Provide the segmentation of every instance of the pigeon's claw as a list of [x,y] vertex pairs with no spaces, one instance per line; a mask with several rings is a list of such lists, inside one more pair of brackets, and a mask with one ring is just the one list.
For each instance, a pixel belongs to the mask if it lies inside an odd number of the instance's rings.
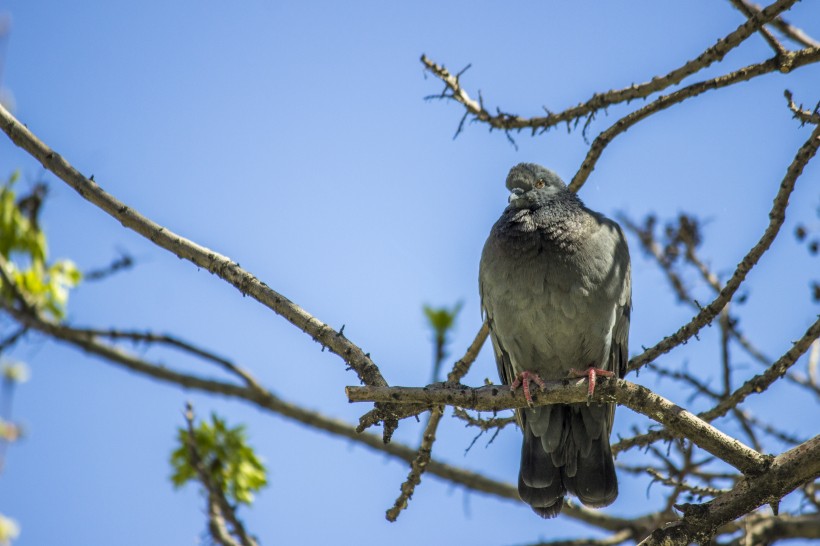
[[525,371],[517,375],[510,386],[512,391],[516,391],[519,387],[523,387],[523,391],[525,398],[530,406],[534,404],[531,396],[529,384],[531,381],[535,383],[543,390],[546,386],[545,382],[540,377],[537,373]]
[[606,377],[614,377],[615,373],[611,371],[595,367],[592,363],[586,370],[570,369],[569,376],[578,378],[583,377],[588,379],[588,397],[593,397],[597,376]]

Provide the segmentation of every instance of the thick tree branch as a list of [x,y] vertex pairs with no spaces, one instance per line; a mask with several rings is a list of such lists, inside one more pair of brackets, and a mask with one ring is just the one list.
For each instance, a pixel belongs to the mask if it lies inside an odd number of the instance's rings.
[[781,498],[803,484],[810,482],[820,477],[820,435],[774,458],[771,465],[764,473],[757,476],[744,478],[730,491],[717,497],[706,504],[679,506],[685,515],[682,519],[655,531],[645,540],[641,542],[641,546],[658,546],[687,545],[692,542],[705,543],[713,537],[720,526],[738,518],[765,504],[778,504]]
[[[186,388],[243,400],[262,409],[313,428],[345,439],[410,463],[419,455],[416,449],[394,442],[385,444],[379,435],[358,432],[357,428],[347,423],[283,400],[264,388],[257,389],[177,372],[159,364],[149,362],[112,345],[104,343],[91,334],[94,329],[75,329],[55,323],[6,305],[2,305],[3,309],[19,322],[27,327],[99,357],[105,361],[156,380]],[[431,459],[426,466],[426,472],[450,482],[478,492],[520,502],[515,485],[497,481],[480,474]],[[614,517],[571,503],[565,506],[563,513],[570,517],[605,530],[618,531],[627,528],[647,529],[655,520],[655,516],[647,516],[634,520]]]
[[[598,386],[592,400],[598,402],[617,402],[660,423],[672,431],[677,436],[685,437],[703,449],[730,464],[745,474],[753,475],[764,471],[770,462],[768,458],[715,428],[677,405],[645,388],[626,381],[609,379]],[[474,388],[464,386],[452,387],[437,384],[426,387],[345,387],[350,402],[383,402],[437,405],[450,405],[482,411],[495,411],[506,409],[529,407],[522,391],[514,392],[507,386],[489,386]],[[559,403],[583,403],[588,400],[586,383],[565,381],[546,381],[546,388],[534,393],[532,398],[535,405]]]

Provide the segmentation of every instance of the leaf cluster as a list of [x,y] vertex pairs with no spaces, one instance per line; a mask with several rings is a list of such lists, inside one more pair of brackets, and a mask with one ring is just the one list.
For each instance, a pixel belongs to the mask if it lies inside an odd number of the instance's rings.
[[[18,200],[14,187],[19,175],[15,172],[0,189],[0,254],[7,264],[8,274],[18,290],[22,292],[27,301],[41,311],[56,319],[64,318],[70,289],[76,287],[82,279],[82,274],[73,261],[65,259],[49,263],[46,236],[38,226],[36,214],[40,207],[23,206],[30,205],[32,200],[38,198],[36,193]],[[0,296],[7,299],[13,299],[13,292],[0,280]]]
[[238,503],[250,505],[254,499],[253,493],[267,485],[266,467],[247,442],[245,427],[241,425],[232,428],[228,426],[224,420],[212,413],[210,422],[203,421],[191,431],[180,426],[177,436],[178,446],[171,454],[171,464],[174,471],[171,477],[172,482],[177,489],[190,481],[200,479],[200,472],[205,472],[212,485],[218,489],[228,498]]

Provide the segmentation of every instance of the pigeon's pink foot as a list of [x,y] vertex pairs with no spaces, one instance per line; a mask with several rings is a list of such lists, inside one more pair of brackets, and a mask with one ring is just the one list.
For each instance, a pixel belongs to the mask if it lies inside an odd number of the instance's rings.
[[578,377],[576,378],[584,377],[588,379],[588,396],[593,397],[597,377],[615,377],[615,372],[594,367],[594,365],[590,365],[587,369],[583,370],[571,369],[569,373],[571,377]]
[[523,385],[523,393],[529,405],[533,405],[533,401],[531,396],[529,383],[532,382],[536,383],[542,390],[546,387],[545,383],[537,373],[525,371],[516,376],[513,382],[510,386],[513,392]]

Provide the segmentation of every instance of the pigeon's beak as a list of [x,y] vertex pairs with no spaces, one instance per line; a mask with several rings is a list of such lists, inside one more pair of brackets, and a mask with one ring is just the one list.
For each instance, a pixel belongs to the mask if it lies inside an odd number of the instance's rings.
[[525,193],[523,189],[519,188],[513,188],[508,198],[508,203],[512,203],[522,197],[523,194]]

